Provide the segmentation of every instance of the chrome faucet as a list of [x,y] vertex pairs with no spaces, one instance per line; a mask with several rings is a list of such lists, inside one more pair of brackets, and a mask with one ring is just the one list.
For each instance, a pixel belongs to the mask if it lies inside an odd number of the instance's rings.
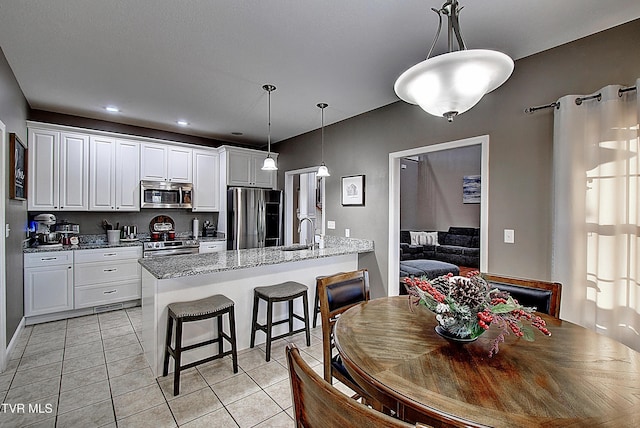
[[[305,220],[310,222],[311,227],[313,233],[314,232],[315,237],[314,224],[313,220],[309,217],[304,217],[299,220],[298,233],[300,234],[302,229],[302,225]],[[310,245],[306,237],[304,244],[308,246],[309,246],[310,250],[314,248],[314,239],[311,240],[311,244]]]

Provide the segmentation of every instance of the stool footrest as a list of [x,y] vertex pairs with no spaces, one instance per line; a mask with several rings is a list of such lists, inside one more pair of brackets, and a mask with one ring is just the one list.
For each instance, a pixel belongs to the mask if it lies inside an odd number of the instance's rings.
[[272,337],[271,340],[273,341],[297,334],[297,333],[306,332],[306,330],[304,327],[302,328],[276,336]]
[[[202,359],[198,361],[181,366],[181,370],[185,370],[196,366],[200,364],[206,363],[214,360],[222,358],[226,356],[234,354],[232,350],[230,350],[222,353],[223,354],[218,354],[213,356]],[[234,373],[238,373],[238,370],[236,366],[234,369]]]

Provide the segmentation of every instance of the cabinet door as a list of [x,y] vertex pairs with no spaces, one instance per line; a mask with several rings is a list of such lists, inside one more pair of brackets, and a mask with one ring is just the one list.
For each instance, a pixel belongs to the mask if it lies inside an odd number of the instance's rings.
[[25,316],[30,316],[41,315],[73,309],[73,269],[71,265],[63,265],[59,266],[53,266],[33,268],[28,268],[24,270],[24,306]]
[[193,157],[193,196],[192,211],[205,212],[215,212],[219,211],[220,200],[219,193],[219,155],[215,152],[194,150]]
[[143,143],[141,146],[141,171],[140,169],[141,180],[160,181],[166,180],[167,170],[167,154],[165,145]]
[[[268,188],[274,188],[274,179],[275,171],[265,171],[261,169],[266,156],[266,152],[264,155],[253,155],[253,168],[252,170],[253,174],[252,185],[257,187]],[[277,161],[277,155],[272,153],[272,157]]]
[[59,175],[58,170],[59,146],[60,136],[59,132],[47,130],[35,129],[29,129],[28,140],[28,201],[27,199],[28,210],[39,211],[57,210],[59,206]]
[[227,186],[249,186],[253,185],[252,182],[253,158],[251,153],[243,152],[229,151],[227,155]]
[[191,183],[193,179],[192,176],[192,149],[168,146],[167,169],[167,181],[178,182]]
[[86,211],[89,207],[89,135],[77,134],[62,132],[60,140],[59,167],[59,209],[71,211]]
[[115,209],[115,139],[107,137],[96,136],[92,136],[90,140],[90,198],[89,209],[95,211],[111,211]]
[[115,176],[116,209],[122,211],[140,211],[140,166],[139,143],[125,140],[116,140],[116,147]]

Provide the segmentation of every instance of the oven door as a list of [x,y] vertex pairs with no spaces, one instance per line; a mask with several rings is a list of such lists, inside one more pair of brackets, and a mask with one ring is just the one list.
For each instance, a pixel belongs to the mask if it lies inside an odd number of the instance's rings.
[[199,246],[194,248],[173,248],[157,250],[144,251],[143,256],[145,258],[165,256],[179,255],[198,254],[199,252]]

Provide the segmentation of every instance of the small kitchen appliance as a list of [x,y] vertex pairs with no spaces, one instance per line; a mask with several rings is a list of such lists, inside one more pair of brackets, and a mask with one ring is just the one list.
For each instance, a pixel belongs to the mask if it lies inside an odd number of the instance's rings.
[[212,224],[209,220],[205,220],[203,223],[203,227],[202,234],[203,237],[215,237],[216,235],[217,230],[216,225]]
[[141,181],[141,208],[150,208],[169,209],[173,208],[188,209],[192,209],[192,193],[193,185],[190,183],[182,183],[159,181]]
[[79,234],[79,224],[70,223],[66,220],[62,220],[54,224],[53,229],[54,231],[61,235],[61,243],[64,245],[72,245],[71,238],[75,237],[77,238]]
[[36,229],[34,237],[35,241],[41,246],[62,246],[60,239],[60,234],[53,229],[56,223],[56,217],[52,214],[40,214],[33,217],[36,224]]

